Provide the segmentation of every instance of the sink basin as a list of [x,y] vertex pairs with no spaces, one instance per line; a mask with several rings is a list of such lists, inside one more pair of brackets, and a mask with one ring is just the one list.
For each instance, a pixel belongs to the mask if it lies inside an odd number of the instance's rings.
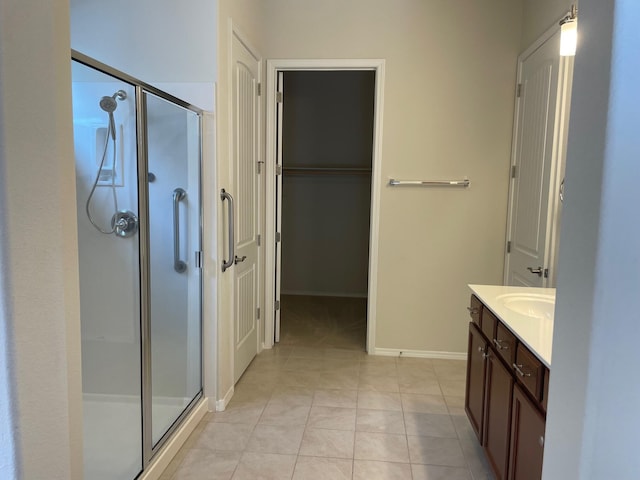
[[555,303],[555,299],[554,295],[537,294],[516,293],[497,296],[497,299],[502,303],[504,307],[516,313],[533,318],[546,319],[552,320],[554,316]]

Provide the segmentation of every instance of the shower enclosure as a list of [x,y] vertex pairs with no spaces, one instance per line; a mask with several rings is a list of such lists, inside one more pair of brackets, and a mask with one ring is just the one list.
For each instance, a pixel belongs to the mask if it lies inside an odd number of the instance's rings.
[[82,342],[82,360],[84,435],[84,478],[95,480],[135,479],[142,472],[202,396],[202,312],[200,171],[201,167],[201,110],[81,54],[73,52],[72,73],[74,136],[76,172]]

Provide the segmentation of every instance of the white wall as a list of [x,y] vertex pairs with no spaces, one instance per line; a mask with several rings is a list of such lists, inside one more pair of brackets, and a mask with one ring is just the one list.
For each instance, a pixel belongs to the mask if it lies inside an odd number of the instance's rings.
[[640,191],[635,184],[640,172],[640,137],[640,95],[637,86],[640,81],[640,33],[637,28],[640,6],[634,0],[581,0],[579,16],[580,43],[576,58],[566,174],[567,178],[561,242],[553,356],[543,478],[618,479],[640,478],[640,459],[636,448],[640,441],[640,417],[637,406],[640,401],[640,385],[635,380],[634,369],[640,363],[637,296],[640,289],[640,259],[636,251],[640,243],[640,228],[637,221],[637,206],[640,202]]
[[404,189],[381,186],[376,348],[446,352],[466,352],[466,307],[469,298],[468,283],[501,283],[503,260],[516,61],[519,50],[522,5],[520,1],[504,0],[447,2],[407,0],[398,1],[368,0],[314,2],[310,1],[267,0],[263,2],[262,19],[269,28],[265,34],[264,55],[271,58],[386,58],[384,121],[381,182],[386,183],[389,177],[408,179],[448,179],[470,177],[471,189]]
[[80,339],[77,246],[69,52],[69,9],[67,1],[7,0],[0,3],[0,163],[3,171],[1,213],[2,217],[3,329],[9,333],[8,366],[12,382],[12,409],[18,473],[15,478],[8,469],[0,472],[3,478],[36,479],[43,478],[82,479],[82,417],[80,359]]
[[188,0],[177,2],[170,0],[145,0],[141,1],[113,0],[106,2],[99,0],[71,0],[71,44],[73,48],[102,62],[164,90],[207,110],[213,109],[213,83],[216,77],[216,47],[217,41],[216,16],[216,0]]

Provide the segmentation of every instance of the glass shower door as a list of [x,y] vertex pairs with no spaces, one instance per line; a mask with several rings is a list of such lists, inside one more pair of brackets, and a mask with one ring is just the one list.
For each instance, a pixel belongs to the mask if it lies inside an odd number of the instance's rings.
[[149,93],[144,93],[148,167],[149,279],[151,411],[151,439],[154,447],[178,420],[185,410],[201,394],[201,279],[200,256],[201,247],[200,208],[200,120],[196,113]]
[[134,85],[73,60],[72,65],[73,116],[76,183],[82,348],[83,436],[84,478],[95,480],[134,479],[143,469],[142,441],[140,287],[138,212],[139,203],[136,130],[136,98]]

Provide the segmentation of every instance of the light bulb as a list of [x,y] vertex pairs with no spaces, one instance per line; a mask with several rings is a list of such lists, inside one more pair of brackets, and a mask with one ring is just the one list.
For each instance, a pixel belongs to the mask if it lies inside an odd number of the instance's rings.
[[560,56],[575,56],[576,52],[577,42],[577,19],[567,21],[561,25]]

